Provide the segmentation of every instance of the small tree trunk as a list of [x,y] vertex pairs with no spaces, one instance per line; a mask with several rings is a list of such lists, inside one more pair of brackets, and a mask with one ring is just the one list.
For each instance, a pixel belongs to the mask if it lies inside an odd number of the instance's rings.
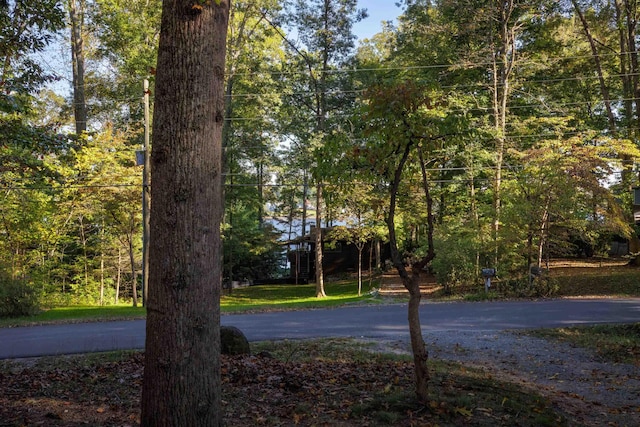
[[361,296],[362,290],[362,254],[364,247],[362,243],[357,246],[358,250],[358,296]]
[[316,194],[316,228],[315,245],[316,243],[315,252],[315,264],[316,270],[315,274],[316,284],[316,297],[320,298],[327,297],[324,289],[323,272],[323,261],[322,240],[323,242],[321,225],[322,211],[321,207],[322,199],[322,185],[318,183]]
[[[428,256],[412,266],[412,276],[410,277],[402,261],[401,255],[398,249],[395,228],[395,218],[396,202],[403,169],[410,153],[412,144],[408,143],[405,148],[401,159],[395,171],[390,190],[390,203],[387,224],[392,261],[402,281],[410,296],[408,308],[408,324],[414,361],[415,383],[415,391],[417,399],[424,404],[428,401],[428,386],[429,376],[427,364],[428,355],[422,333],[419,314],[420,298],[420,271],[433,257],[432,235],[429,236],[430,247]],[[427,191],[427,200],[430,219],[429,233],[432,234],[431,202]],[[425,190],[427,186],[425,181]]]
[[369,273],[369,289],[373,288],[372,287],[373,275],[373,241],[370,241],[369,246],[369,261],[368,265]]
[[137,274],[135,266],[135,260],[133,244],[133,235],[126,236],[128,240],[129,254],[129,259],[131,271],[132,279],[132,291],[133,307],[137,307],[138,304],[137,299]]
[[100,273],[100,306],[104,306],[104,252],[101,252]]
[[415,384],[415,391],[417,399],[423,403],[428,403],[428,383],[430,378],[427,364],[428,360],[428,354],[425,342],[422,335],[421,324],[419,312],[421,297],[419,284],[420,284],[420,272],[412,272],[412,276],[403,277],[403,283],[409,292],[408,315],[409,330],[414,362]]
[[88,285],[89,287],[88,278],[88,265],[87,242],[87,238],[85,233],[83,217],[81,214],[79,218],[79,222],[80,228],[79,226],[81,240],[83,251],[83,264],[85,287],[85,291],[88,292]]
[[549,210],[551,199],[548,197],[546,201],[542,217],[540,223],[540,235],[538,244],[537,265],[539,268],[542,264],[543,258],[543,249],[547,238],[549,222]]
[[119,301],[119,296],[121,280],[121,270],[122,272],[121,264],[122,260],[121,255],[121,249],[119,246],[118,251],[117,273],[117,274],[115,290],[115,304],[117,305]]

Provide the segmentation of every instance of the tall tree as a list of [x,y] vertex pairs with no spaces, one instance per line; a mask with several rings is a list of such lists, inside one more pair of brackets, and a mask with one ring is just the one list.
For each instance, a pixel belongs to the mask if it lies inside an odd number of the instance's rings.
[[22,0],[0,2],[0,183],[2,190],[0,198],[0,245],[0,268],[8,268],[11,276],[25,282],[29,275],[33,281],[40,271],[45,272],[44,262],[34,261],[44,259],[37,252],[46,247],[45,238],[47,231],[43,221],[52,213],[51,194],[30,187],[47,184],[56,175],[47,165],[48,158],[55,156],[62,146],[49,123],[37,125],[34,113],[34,96],[43,84],[53,79],[34,58],[34,54],[41,53],[51,41],[54,33],[64,27],[64,13],[58,0],[45,0],[38,2]]
[[260,278],[264,279],[269,270],[264,268],[272,261],[272,233],[265,219],[267,212],[265,208],[271,196],[272,187],[265,185],[277,164],[274,148],[277,140],[275,119],[280,103],[274,71],[279,67],[284,54],[280,36],[267,17],[275,14],[279,7],[278,0],[263,0],[259,1],[234,3],[230,11],[225,80],[225,122],[223,130],[223,160],[225,176],[225,209],[223,239],[225,262],[224,279],[228,281]]
[[222,425],[220,367],[220,321],[221,253],[220,226],[222,214],[222,185],[221,144],[224,113],[224,75],[229,1],[164,0],[163,4],[156,81],[156,103],[153,126],[152,179],[152,197],[149,288],[145,364],[142,401],[142,426],[181,425],[217,426]]
[[[637,2],[628,0],[586,1],[571,0],[571,10],[578,16],[582,29],[582,33],[590,48],[591,55],[585,69],[594,71],[598,74],[599,91],[592,90],[604,104],[609,133],[620,138],[627,138],[639,145],[640,135],[640,64],[638,60],[638,39],[637,35],[639,12]],[[629,195],[631,188],[638,179],[638,174],[629,168],[622,168],[620,191]],[[600,108],[585,116],[592,119],[592,126],[599,128],[603,127],[597,122],[602,122]],[[640,250],[640,239],[633,235],[629,240],[631,253]],[[628,209],[628,219],[631,223],[631,209]],[[632,163],[632,158],[625,158],[625,163]],[[616,95],[620,102],[615,101]]]
[[322,232],[324,179],[329,165],[324,147],[324,140],[328,132],[331,113],[344,106],[345,97],[332,95],[332,91],[340,87],[341,80],[332,77],[330,70],[334,67],[346,64],[353,49],[355,37],[352,31],[353,24],[366,17],[366,10],[357,9],[357,0],[316,0],[310,1],[296,0],[294,9],[289,16],[299,35],[303,46],[299,47],[292,43],[290,45],[301,66],[305,68],[305,81],[298,88],[302,91],[304,99],[299,99],[293,104],[304,108],[305,117],[301,118],[298,113],[298,120],[313,124],[312,129],[304,129],[301,144],[305,147],[306,155],[312,166],[311,174],[315,182],[316,201],[315,206],[315,253],[316,297],[326,297],[322,265],[323,252],[322,245],[323,237]]
[[80,135],[87,130],[87,112],[85,94],[85,57],[84,38],[85,16],[85,0],[69,0],[69,17],[71,32],[72,79],[73,83],[73,109],[74,113],[76,134]]
[[140,89],[143,79],[148,78],[150,82],[150,94],[155,93],[153,71],[156,64],[158,41],[160,29],[161,2],[145,0],[93,0],[88,7],[91,18],[90,27],[95,37],[95,47],[91,53],[99,65],[110,64],[109,73],[99,72],[105,67],[97,67],[87,78],[87,96],[91,98],[91,119],[103,122],[113,122],[117,128],[128,128],[139,131],[135,136],[138,144],[142,144],[143,114],[143,107],[140,101]]
[[[433,245],[433,228],[431,186],[425,167],[425,154],[433,157],[435,142],[443,138],[442,132],[450,115],[445,119],[446,115],[434,99],[435,93],[410,81],[402,80],[370,87],[365,93],[370,136],[368,145],[362,153],[366,164],[370,164],[387,182],[389,197],[389,206],[386,220],[388,229],[392,262],[409,294],[408,315],[409,330],[414,362],[416,397],[422,402],[428,401],[428,386],[429,374],[427,366],[428,354],[422,333],[419,311],[421,297],[420,288],[420,276],[423,268],[436,257]],[[408,203],[416,204],[416,196],[406,196],[415,193],[415,189],[424,196],[426,211],[426,230],[427,240],[422,250],[409,254],[410,271],[405,265],[405,260],[399,245],[397,217],[401,199],[406,198]]]

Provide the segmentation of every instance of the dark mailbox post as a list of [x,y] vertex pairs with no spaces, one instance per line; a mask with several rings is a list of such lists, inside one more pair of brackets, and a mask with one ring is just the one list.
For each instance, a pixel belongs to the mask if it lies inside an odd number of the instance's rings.
[[495,277],[497,273],[495,268],[483,268],[481,271],[482,276],[485,280],[485,292],[489,292],[488,291],[491,285],[491,278]]

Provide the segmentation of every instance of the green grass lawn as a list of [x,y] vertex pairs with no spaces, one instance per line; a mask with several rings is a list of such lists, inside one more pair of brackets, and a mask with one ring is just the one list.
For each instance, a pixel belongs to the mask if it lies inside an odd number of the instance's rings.
[[[265,285],[240,288],[225,292],[221,299],[221,312],[226,313],[277,310],[289,310],[332,307],[355,304],[374,304],[382,302],[382,298],[370,295],[368,291],[368,286],[364,285],[362,297],[357,295],[357,282],[353,280],[325,283],[326,298],[315,298],[315,284],[303,285]],[[571,266],[564,268],[552,269],[552,276],[559,286],[559,291],[554,297],[576,296],[606,296],[621,297],[640,296],[640,268],[625,266],[605,266],[584,268]],[[146,311],[143,307],[133,307],[129,304],[103,306],[76,306],[52,308],[34,316],[9,319],[0,319],[0,327],[79,321],[93,321],[123,319],[144,318]],[[436,293],[426,297],[432,300],[439,297]],[[486,297],[482,289],[478,295]],[[406,299],[406,296],[398,296],[398,300]]]
[[[382,300],[363,292],[362,296],[357,296],[357,282],[343,282],[329,283],[325,285],[326,298],[315,298],[315,285],[271,285],[257,286],[235,289],[221,297],[221,312],[226,313],[273,310],[288,310],[331,307],[354,304],[375,304]],[[147,310],[142,306],[134,307],[130,304],[120,304],[103,306],[80,306],[58,307],[45,310],[36,315],[17,318],[0,319],[0,327],[7,327],[27,325],[71,322],[96,321],[144,318]]]
[[263,285],[234,289],[221,297],[221,312],[237,312],[259,310],[303,309],[332,307],[341,305],[377,303],[381,300],[373,297],[367,292],[363,291],[362,296],[357,296],[357,283],[349,281],[324,284],[327,298],[316,298],[315,293],[315,284],[305,285]]
[[0,327],[4,327],[28,325],[57,323],[91,321],[118,320],[142,318],[146,317],[146,309],[140,306],[134,307],[130,304],[118,304],[120,305],[97,306],[80,306],[58,307],[42,311],[35,315],[16,318],[0,319]]
[[552,270],[552,275],[556,280],[560,287],[559,296],[596,296],[631,297],[640,296],[640,270],[638,267],[626,266],[605,266],[598,268],[561,268]]

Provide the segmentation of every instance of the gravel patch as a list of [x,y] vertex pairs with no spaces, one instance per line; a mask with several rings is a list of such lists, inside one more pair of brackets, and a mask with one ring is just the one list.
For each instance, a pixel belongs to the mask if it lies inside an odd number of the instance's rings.
[[[607,362],[591,351],[564,343],[529,336],[513,331],[429,331],[424,335],[431,360],[445,360],[458,362],[481,369],[497,378],[520,384],[550,398],[575,426],[640,426],[640,369],[633,365]],[[388,342],[385,349],[397,352],[409,352],[409,344],[405,342]]]

